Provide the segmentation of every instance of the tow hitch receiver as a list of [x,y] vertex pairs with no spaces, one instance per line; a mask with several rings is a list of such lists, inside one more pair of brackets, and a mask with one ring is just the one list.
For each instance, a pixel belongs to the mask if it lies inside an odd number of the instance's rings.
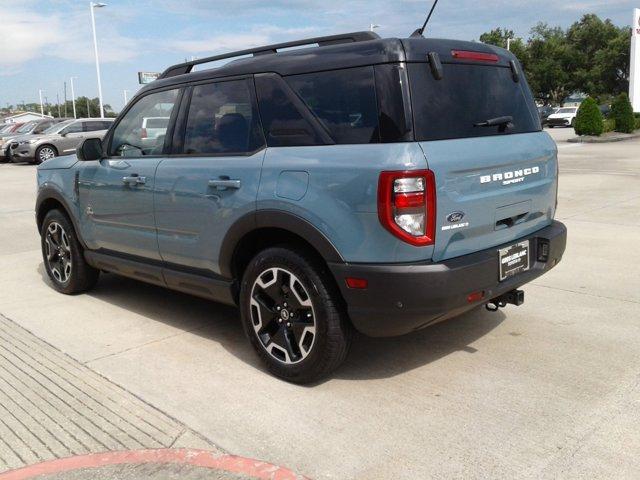
[[504,308],[507,304],[511,304],[517,306],[521,306],[524,302],[524,291],[515,289],[489,301],[485,306],[487,310],[496,312],[500,308]]

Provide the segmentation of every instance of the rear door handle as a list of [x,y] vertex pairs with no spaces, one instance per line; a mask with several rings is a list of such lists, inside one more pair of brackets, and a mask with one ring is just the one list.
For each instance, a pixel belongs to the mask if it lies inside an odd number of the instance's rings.
[[237,179],[226,179],[220,178],[222,179],[217,179],[209,180],[208,185],[210,187],[218,190],[237,189],[241,188],[241,181]]
[[122,182],[126,185],[142,185],[146,183],[146,177],[136,175],[132,175],[130,176],[126,176],[122,178]]

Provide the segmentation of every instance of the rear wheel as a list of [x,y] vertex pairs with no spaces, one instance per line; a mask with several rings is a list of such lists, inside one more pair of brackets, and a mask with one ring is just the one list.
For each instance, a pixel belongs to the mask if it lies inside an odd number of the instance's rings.
[[297,383],[313,382],[327,375],[337,368],[346,357],[352,336],[351,328],[335,286],[325,267],[311,256],[288,247],[274,247],[262,251],[250,263],[246,270],[242,281],[240,298],[243,326],[251,344],[273,374],[285,380]]
[[40,164],[57,156],[58,154],[57,149],[50,145],[42,145],[36,150],[35,154],[35,158],[34,160],[36,164]]
[[84,258],[82,247],[77,237],[73,226],[65,214],[57,210],[51,210],[45,217],[41,231],[41,241],[42,251],[45,268],[54,288],[64,294],[75,294],[87,291],[94,287],[100,272],[87,264]]

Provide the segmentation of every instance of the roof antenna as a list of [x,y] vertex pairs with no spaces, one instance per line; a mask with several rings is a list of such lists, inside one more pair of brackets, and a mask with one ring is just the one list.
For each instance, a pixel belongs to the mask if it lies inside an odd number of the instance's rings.
[[428,23],[436,7],[439,0],[435,0],[429,13],[424,23],[421,28],[418,29],[412,33],[411,37],[418,37],[423,36],[423,34]]

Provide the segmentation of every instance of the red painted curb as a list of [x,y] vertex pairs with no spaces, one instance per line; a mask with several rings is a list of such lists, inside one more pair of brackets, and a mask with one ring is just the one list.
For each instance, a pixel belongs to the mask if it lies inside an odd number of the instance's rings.
[[247,475],[258,479],[271,480],[303,480],[307,478],[297,475],[288,469],[257,460],[230,455],[215,455],[211,452],[203,450],[181,449],[156,449],[154,450],[143,450],[99,453],[59,459],[48,461],[0,474],[0,480],[26,480],[40,475],[53,474],[87,468],[124,464],[165,463],[177,463]]

